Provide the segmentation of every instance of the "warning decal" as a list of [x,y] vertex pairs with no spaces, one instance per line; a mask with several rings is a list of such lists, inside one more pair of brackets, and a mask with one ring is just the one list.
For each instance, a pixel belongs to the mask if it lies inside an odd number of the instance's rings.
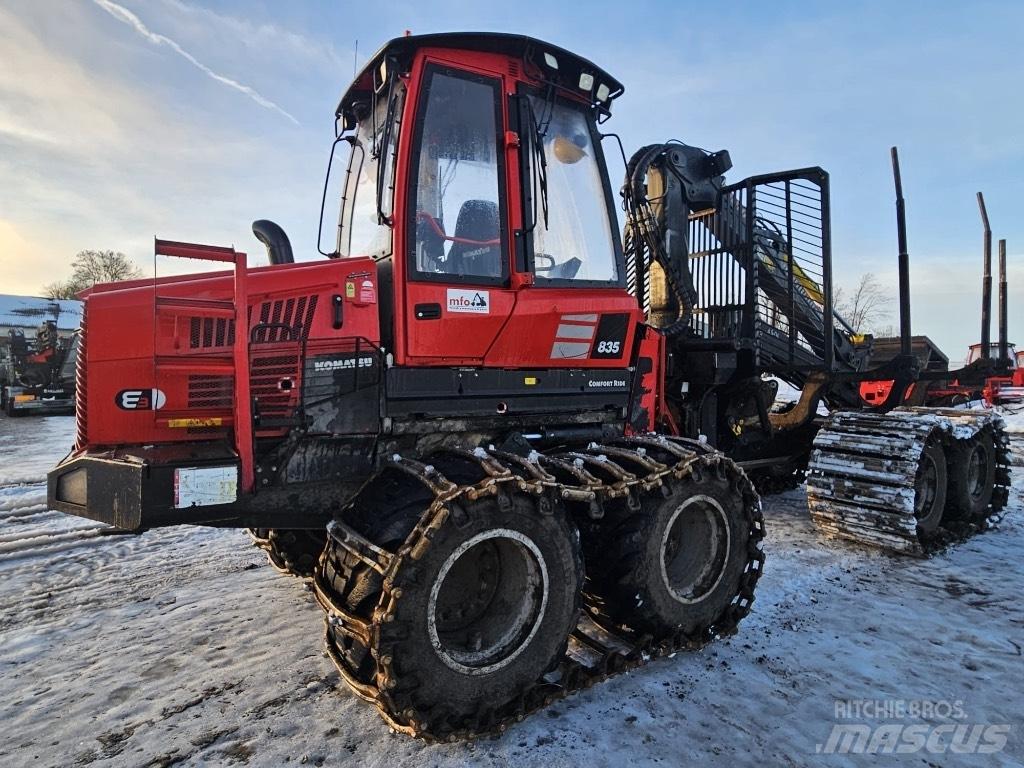
[[187,468],[176,468],[174,475],[174,508],[182,508],[233,503],[237,498],[238,472],[236,466],[219,466],[215,467]]

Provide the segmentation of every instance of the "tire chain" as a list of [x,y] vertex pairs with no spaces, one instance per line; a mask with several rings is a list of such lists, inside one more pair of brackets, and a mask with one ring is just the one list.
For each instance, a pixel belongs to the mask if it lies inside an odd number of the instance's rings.
[[[394,455],[392,465],[429,489],[434,498],[396,552],[386,552],[337,520],[329,524],[329,537],[347,553],[373,568],[383,577],[381,594],[370,621],[341,608],[324,571],[333,547],[326,547],[314,574],[313,590],[325,613],[325,641],[328,654],[354,693],[375,705],[392,729],[430,742],[463,740],[497,735],[535,711],[574,692],[677,651],[699,649],[716,638],[734,634],[740,620],[749,613],[765,558],[760,545],[765,534],[760,501],[749,479],[737,465],[702,442],[650,434],[615,440],[608,445],[591,444],[587,449],[548,456],[534,452],[528,459],[495,450],[447,451],[477,461],[486,478],[473,485],[456,485],[428,464]],[[419,711],[399,709],[391,693],[401,685],[387,647],[382,647],[382,628],[392,621],[401,596],[405,564],[421,559],[431,545],[432,538],[464,503],[505,492],[506,486],[534,497],[538,514],[551,514],[560,501],[589,503],[592,517],[600,517],[603,500],[625,499],[628,504],[639,504],[643,494],[659,493],[663,486],[697,472],[720,472],[741,495],[749,529],[747,561],[736,595],[716,621],[699,633],[653,637],[616,624],[602,613],[599,602],[584,592],[584,610],[556,667],[500,710],[483,712],[471,726],[429,722]],[[351,641],[362,643],[375,654],[376,670],[374,682],[361,680],[344,657],[331,628]],[[576,478],[573,484],[559,482],[547,469]],[[677,459],[671,466],[651,458],[650,453]],[[642,476],[622,466],[623,462],[647,470]]]
[[299,532],[275,529],[259,529],[249,528],[247,530],[254,545],[265,552],[269,563],[273,568],[283,574],[304,578],[312,577],[312,569],[304,568],[301,563],[295,562],[292,558],[294,548],[281,541],[281,535],[294,537],[305,534],[304,530]]

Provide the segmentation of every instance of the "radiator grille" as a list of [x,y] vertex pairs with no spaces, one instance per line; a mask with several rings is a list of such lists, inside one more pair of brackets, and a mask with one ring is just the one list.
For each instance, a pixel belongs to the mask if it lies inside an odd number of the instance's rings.
[[295,409],[299,394],[298,388],[299,382],[301,352],[298,345],[279,345],[273,350],[257,348],[253,350],[251,361],[250,385],[253,398],[257,401],[260,414],[266,417],[282,417],[291,416]]
[[[250,323],[254,326],[253,343],[268,343],[308,338],[318,299],[316,295],[265,301],[250,311]],[[212,349],[232,347],[235,337],[235,323],[232,319],[201,317],[190,317],[189,322],[189,343],[191,349]]]
[[[256,343],[269,343],[293,340],[307,339],[319,296],[311,295],[263,302],[253,324],[254,330],[252,341]],[[291,333],[286,328],[292,329]]]
[[230,346],[234,344],[235,325],[234,320],[219,318],[194,317],[190,319],[190,347],[194,349],[199,348],[209,348]]
[[233,404],[233,390],[234,380],[232,376],[224,375],[192,374],[188,379],[188,407],[193,408],[231,408]]

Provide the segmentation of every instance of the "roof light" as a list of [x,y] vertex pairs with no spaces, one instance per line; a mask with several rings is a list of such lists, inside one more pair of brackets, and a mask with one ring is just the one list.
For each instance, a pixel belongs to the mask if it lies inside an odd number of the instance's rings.
[[550,53],[544,52],[544,59],[545,63],[550,69],[558,70],[559,67],[557,58]]
[[586,73],[581,73],[579,80],[579,89],[588,92],[593,89],[594,81],[593,75]]
[[597,100],[603,102],[607,100],[610,94],[608,86],[602,83],[598,86],[597,90],[596,95]]

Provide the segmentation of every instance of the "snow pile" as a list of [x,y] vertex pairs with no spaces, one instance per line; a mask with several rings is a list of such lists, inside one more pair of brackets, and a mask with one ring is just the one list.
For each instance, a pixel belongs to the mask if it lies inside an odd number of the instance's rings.
[[[747,765],[861,765],[880,758],[818,755],[848,700],[960,702],[964,723],[1012,724],[1004,751],[997,755],[884,755],[884,763],[971,765],[1018,764],[1024,759],[1024,665],[1022,661],[1024,521],[1020,472],[1007,514],[998,527],[928,561],[896,558],[822,539],[810,525],[802,490],[765,498],[767,564],[754,607],[737,634],[696,653],[675,655],[571,697],[517,725],[500,739],[432,747],[389,734],[373,708],[350,693],[322,652],[322,614],[300,581],[274,573],[241,531],[177,527],[134,536],[98,536],[97,524],[47,511],[43,473],[64,454],[74,432],[71,418],[0,419],[0,657],[0,766],[290,766],[498,766]],[[948,723],[934,712],[903,723]]]
[[1024,406],[1004,406],[999,409],[1004,420],[1005,424],[1005,429],[1008,433],[1015,434],[1024,434]]

